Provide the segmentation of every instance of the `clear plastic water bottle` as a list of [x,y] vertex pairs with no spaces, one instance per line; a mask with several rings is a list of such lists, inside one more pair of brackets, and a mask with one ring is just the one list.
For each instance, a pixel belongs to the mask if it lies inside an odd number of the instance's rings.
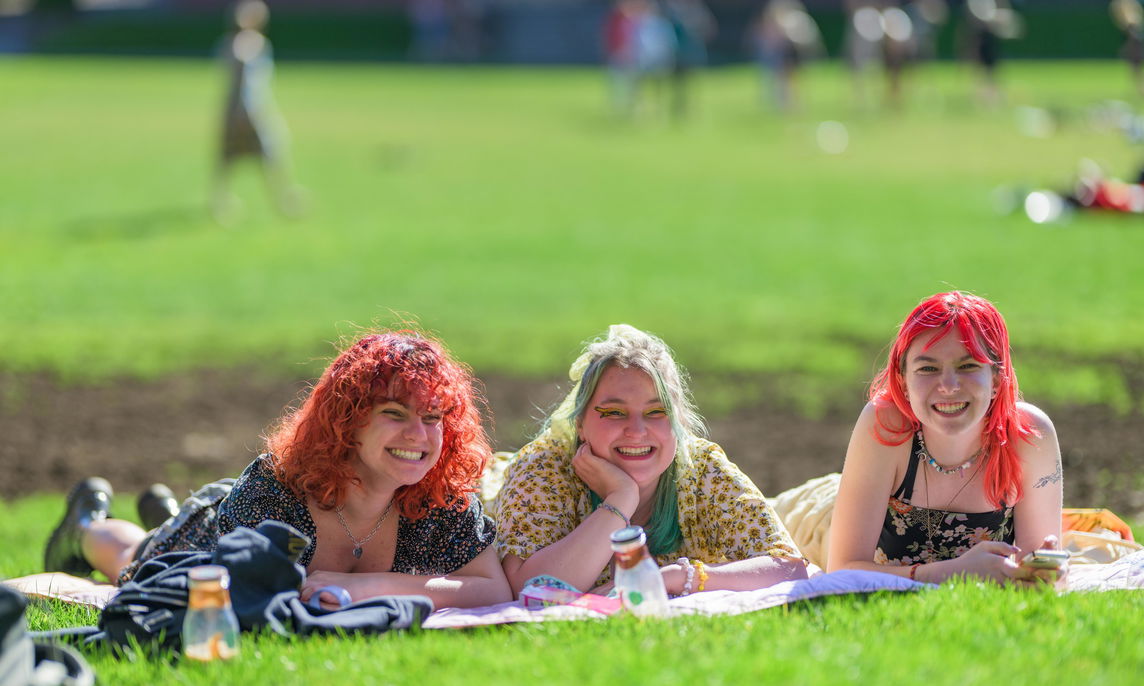
[[666,616],[668,612],[668,599],[662,575],[656,562],[651,556],[646,544],[646,535],[642,527],[634,525],[615,531],[610,538],[615,557],[615,586],[624,607],[639,617]]
[[229,573],[225,567],[218,565],[203,565],[192,568],[188,573],[189,591],[188,610],[184,619],[182,638],[185,658],[198,661],[227,660],[238,656],[239,623],[231,605],[229,593]]

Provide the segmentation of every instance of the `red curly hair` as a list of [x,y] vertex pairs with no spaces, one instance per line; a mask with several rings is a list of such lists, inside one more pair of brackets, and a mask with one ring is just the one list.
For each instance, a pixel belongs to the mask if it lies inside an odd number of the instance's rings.
[[398,511],[408,519],[422,519],[430,507],[449,507],[462,511],[468,507],[467,494],[478,491],[477,483],[492,452],[478,414],[479,397],[469,369],[451,358],[441,343],[415,330],[367,334],[342,351],[321,376],[300,408],[284,416],[265,440],[280,479],[299,495],[308,497],[325,510],[343,506],[349,485],[361,484],[352,464],[360,445],[355,439],[357,431],[367,425],[374,406],[393,400],[415,408],[436,408],[442,415],[441,457],[420,482],[399,488],[394,497]]
[[[912,410],[906,392],[904,376],[907,350],[919,336],[937,330],[942,331],[928,342],[927,349],[949,333],[956,331],[959,339],[975,360],[993,368],[996,393],[986,414],[981,447],[986,458],[984,466],[985,494],[994,507],[1015,504],[1023,496],[1021,484],[1022,470],[1016,447],[1017,437],[1029,442],[1038,434],[1030,418],[1016,407],[1021,398],[1012,364],[1008,332],[1003,317],[992,303],[981,297],[957,291],[937,294],[925,299],[907,316],[890,348],[886,366],[877,374],[871,384],[869,397],[875,406],[875,438],[884,445],[901,445],[920,429],[921,424]],[[887,414],[893,416],[895,421],[887,421]],[[892,408],[898,412],[886,412]]]

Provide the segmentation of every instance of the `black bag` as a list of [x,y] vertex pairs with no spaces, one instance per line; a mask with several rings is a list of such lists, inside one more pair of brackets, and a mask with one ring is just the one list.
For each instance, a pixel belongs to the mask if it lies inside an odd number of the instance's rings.
[[187,573],[193,567],[204,564],[219,564],[229,569],[231,601],[242,631],[252,631],[267,627],[279,634],[376,633],[415,627],[433,610],[432,602],[424,596],[384,596],[355,603],[335,610],[311,609],[300,602],[298,589],[305,577],[305,570],[295,561],[310,540],[287,524],[268,519],[253,530],[242,527],[220,538],[215,552],[177,552],[160,555],[148,560],[103,610],[99,623],[99,632],[86,641],[105,641],[115,646],[125,646],[132,643],[169,649],[180,649],[182,626],[189,595]]
[[0,585],[0,683],[4,686],[24,686],[28,684],[46,685],[55,684],[75,686],[93,686],[94,674],[84,659],[73,650],[65,646],[41,642],[34,642],[26,629],[25,611],[27,602],[22,594],[10,588]]
[[156,556],[142,565],[132,581],[125,584],[102,611],[98,626],[100,632],[91,637],[88,641],[105,641],[117,646],[125,646],[133,642],[162,648],[179,649],[181,645],[179,641],[189,598],[188,571],[195,566],[211,564],[211,554],[207,552],[175,552]]

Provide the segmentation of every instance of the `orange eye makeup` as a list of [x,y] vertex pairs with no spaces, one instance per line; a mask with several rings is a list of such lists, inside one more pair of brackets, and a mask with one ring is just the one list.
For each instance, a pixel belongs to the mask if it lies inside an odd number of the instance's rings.
[[627,415],[625,411],[614,408],[598,407],[593,408],[602,417],[623,417]]

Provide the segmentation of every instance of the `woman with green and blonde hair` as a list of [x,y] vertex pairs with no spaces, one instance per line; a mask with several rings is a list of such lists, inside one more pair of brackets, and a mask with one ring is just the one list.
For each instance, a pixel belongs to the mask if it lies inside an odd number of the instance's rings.
[[607,588],[611,582],[609,534],[629,524],[640,524],[647,532],[650,551],[661,567],[668,592],[676,596],[704,590],[751,590],[806,576],[806,564],[779,519],[756,486],[715,444],[703,438],[707,430],[689,398],[685,377],[661,339],[629,326],[616,324],[605,336],[592,342],[570,368],[571,392],[548,418],[540,435],[516,454],[506,470],[504,484],[491,505],[500,529],[496,543],[509,583],[518,594],[529,579],[546,574],[580,589]]

